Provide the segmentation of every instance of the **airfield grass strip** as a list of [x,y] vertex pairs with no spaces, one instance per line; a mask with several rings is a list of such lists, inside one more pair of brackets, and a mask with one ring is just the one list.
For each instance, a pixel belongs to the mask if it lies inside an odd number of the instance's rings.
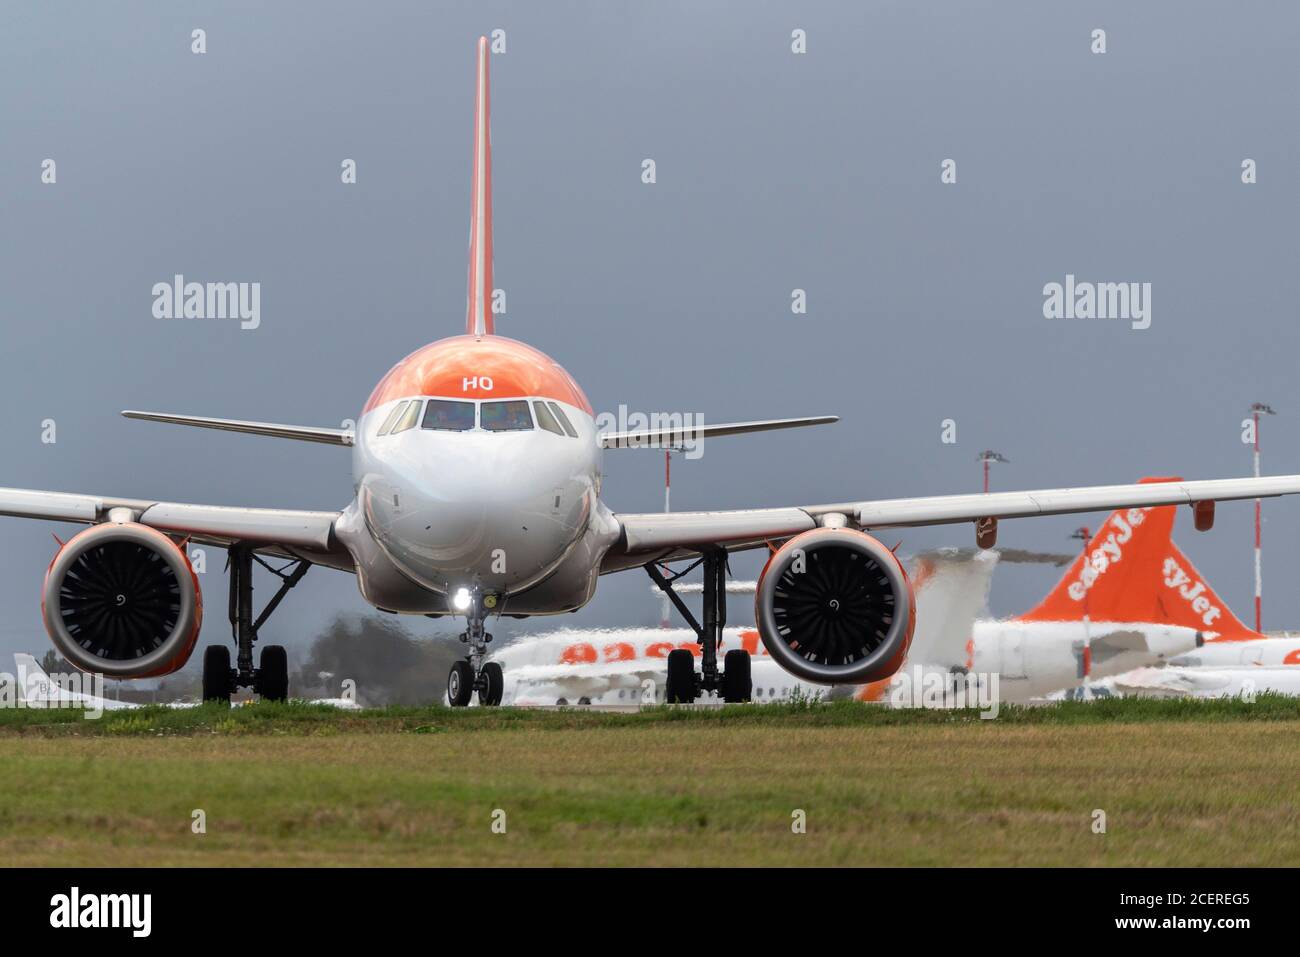
[[322,705],[260,702],[240,707],[209,705],[180,709],[152,706],[136,710],[107,711],[93,720],[79,709],[0,709],[0,737],[248,735],[423,734],[524,730],[570,730],[588,728],[639,728],[661,725],[716,727],[780,727],[785,728],[949,726],[1077,726],[1163,722],[1201,722],[1300,721],[1300,698],[1262,693],[1253,701],[1231,698],[1208,700],[1184,699],[1107,699],[1088,702],[1067,701],[1041,706],[1002,705],[995,719],[984,719],[976,709],[891,709],[844,700],[828,702],[808,701],[760,705],[731,705],[724,708],[650,707],[633,713],[595,711],[588,709],[452,709],[444,706],[392,707],[349,712]]
[[[1105,722],[1075,727],[971,721],[958,725],[812,727],[801,712],[766,722],[708,718],[592,722],[562,730],[550,714],[492,733],[166,734],[120,733],[116,736],[0,735],[0,864],[55,863],[67,866],[274,865],[877,865],[1300,866],[1300,757],[1293,722]],[[473,716],[458,720],[458,729],[488,727]],[[206,832],[193,831],[195,809],[206,815]],[[491,827],[499,811],[509,828],[500,834]],[[1105,813],[1105,833],[1095,830],[1097,810]],[[806,831],[793,829],[797,814],[806,814]]]

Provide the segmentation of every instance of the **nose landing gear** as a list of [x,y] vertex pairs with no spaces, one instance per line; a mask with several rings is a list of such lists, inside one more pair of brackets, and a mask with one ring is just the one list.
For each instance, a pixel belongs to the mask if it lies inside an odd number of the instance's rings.
[[470,594],[470,603],[466,612],[468,629],[460,635],[460,640],[468,645],[467,657],[453,665],[448,676],[447,702],[453,707],[467,707],[474,692],[478,692],[480,706],[496,706],[501,703],[504,689],[504,678],[501,666],[495,662],[483,662],[487,646],[493,636],[485,630],[485,606],[496,607],[496,595],[484,596],[476,586]]

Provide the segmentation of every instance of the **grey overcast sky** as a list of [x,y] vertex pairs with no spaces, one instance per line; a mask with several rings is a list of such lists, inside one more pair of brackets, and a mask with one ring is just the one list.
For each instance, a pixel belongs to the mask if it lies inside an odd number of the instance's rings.
[[[674,507],[762,506],[977,490],[977,451],[992,446],[1013,460],[994,472],[995,489],[1120,482],[1151,473],[1210,478],[1250,472],[1239,424],[1252,400],[1275,405],[1263,431],[1266,472],[1300,472],[1300,401],[1296,397],[1299,6],[1277,2],[879,2],[51,3],[10,0],[0,10],[0,485],[227,504],[341,509],[352,492],[345,450],[123,420],[126,407],[333,426],[357,414],[372,385],[408,350],[463,328],[474,38],[502,28],[508,49],[492,61],[496,278],[509,300],[498,330],[550,352],[581,381],[598,410],[689,411],[714,421],[837,412],[837,426],[712,441],[702,460],[674,463]],[[45,649],[38,592],[61,525],[0,518],[0,652]],[[1217,528],[1199,535],[1181,514],[1174,534],[1202,572],[1246,620],[1252,587],[1251,504],[1221,505]],[[153,319],[151,287],[179,272],[196,281],[260,281],[262,325]],[[1087,281],[1152,283],[1152,325],[1043,319],[1043,286],[1070,274]],[[298,649],[336,612],[368,610],[349,575],[316,569],[279,610],[265,634]],[[1300,627],[1294,546],[1300,502],[1265,503],[1265,627]],[[605,498],[616,511],[662,507],[662,455],[629,449],[605,454]],[[659,614],[642,573],[605,578],[596,601],[563,624],[651,623]],[[1001,615],[1028,608],[1059,572],[1016,565],[998,572],[992,606]],[[1003,545],[1063,551],[1077,516],[1003,523]],[[207,643],[227,637],[220,553],[206,573]],[[899,533],[905,551],[973,540],[966,526]],[[791,314],[792,289],[807,290],[808,315]],[[357,161],[358,183],[339,182],[343,159]],[[43,159],[57,161],[57,184],[40,183]],[[957,444],[940,442],[943,419],[957,420]],[[641,183],[642,159],[656,160],[657,184]],[[1240,182],[1244,158],[1257,161],[1258,183]],[[940,183],[940,163],[956,160],[957,183]],[[807,31],[807,54],[791,53],[793,29]],[[191,53],[192,29],[206,30],[207,53]],[[1107,53],[1090,52],[1093,29],[1106,30]],[[57,443],[41,443],[44,419],[57,422]],[[506,634],[556,621],[499,626]]]

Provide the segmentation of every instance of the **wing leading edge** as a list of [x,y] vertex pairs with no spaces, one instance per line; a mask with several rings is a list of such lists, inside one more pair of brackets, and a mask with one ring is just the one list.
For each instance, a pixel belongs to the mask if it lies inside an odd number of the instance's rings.
[[130,410],[122,410],[121,415],[127,418],[272,437],[292,439],[344,446],[353,446],[355,437],[353,432],[343,429],[291,425],[244,420]]
[[707,438],[836,423],[839,416],[818,416],[767,420],[662,428],[650,428],[623,432],[603,433],[600,437],[601,446],[605,449],[635,447],[670,448],[698,442]]
[[611,571],[643,562],[653,556],[714,545],[737,549],[791,536],[827,524],[840,524],[864,530],[946,524],[1130,508],[1271,497],[1300,493],[1300,475],[1087,487],[878,500],[802,507],[700,512],[616,514],[622,529],[620,541],[607,560],[603,570]]
[[273,551],[279,549],[288,554],[335,567],[351,569],[351,559],[334,538],[334,524],[340,512],[218,506],[152,501],[22,489],[0,488],[0,515],[90,524],[108,521],[133,521],[162,531],[186,536],[199,543],[226,546],[239,541]]

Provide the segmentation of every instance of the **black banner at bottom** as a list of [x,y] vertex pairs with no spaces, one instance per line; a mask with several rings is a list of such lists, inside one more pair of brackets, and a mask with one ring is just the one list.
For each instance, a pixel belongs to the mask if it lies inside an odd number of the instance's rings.
[[349,941],[374,943],[376,933],[418,932],[462,918],[471,934],[488,933],[494,944],[521,942],[562,946],[576,934],[612,933],[616,940],[644,933],[647,927],[716,930],[720,923],[739,922],[733,933],[764,933],[775,906],[796,932],[802,919],[822,930],[828,919],[847,928],[861,921],[885,921],[895,928],[915,927],[922,940],[945,931],[996,930],[999,941],[1085,939],[1102,933],[1139,938],[1172,934],[1181,943],[1194,934],[1224,944],[1237,934],[1278,933],[1289,927],[1290,871],[1221,869],[1190,870],[952,869],[927,870],[673,869],[584,870],[84,869],[0,870],[0,909],[10,941],[29,943],[33,936],[79,942],[193,942],[211,932],[231,944],[253,929],[259,942],[336,946]]

